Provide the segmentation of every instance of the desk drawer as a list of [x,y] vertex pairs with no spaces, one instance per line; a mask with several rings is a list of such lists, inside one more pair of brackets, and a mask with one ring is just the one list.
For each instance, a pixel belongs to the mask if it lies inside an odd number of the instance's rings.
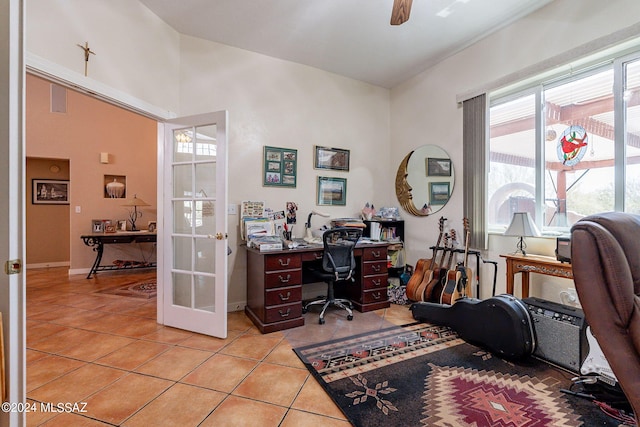
[[296,270],[288,270],[272,272],[267,272],[265,275],[265,288],[269,289],[272,288],[276,288],[285,286],[300,285],[302,278],[302,272],[301,268]]
[[105,244],[129,243],[134,241],[134,236],[129,236],[131,235],[122,236],[114,235],[112,236],[105,236],[101,238],[102,243]]
[[376,247],[374,248],[367,248],[363,249],[363,254],[362,256],[364,261],[383,260],[386,262],[387,256],[387,247]]
[[296,303],[276,306],[265,309],[265,323],[269,323],[281,321],[296,318],[302,316],[302,305],[301,301]]
[[379,289],[373,290],[363,292],[363,304],[368,304],[380,302],[384,302],[388,301],[388,297],[386,288],[382,289],[383,288]]
[[135,236],[135,241],[140,243],[145,242],[156,242],[157,238],[156,235],[142,235],[138,236]]
[[386,289],[387,285],[388,285],[387,281],[388,277],[387,275],[380,275],[378,276],[371,276],[363,278],[362,281],[363,290]]
[[266,291],[265,302],[265,306],[272,306],[291,303],[296,302],[301,302],[302,292],[302,288],[299,284],[298,286],[294,286],[281,288],[271,289]]
[[387,263],[385,258],[385,261],[373,262],[364,262],[362,265],[362,272],[363,276],[382,274],[387,273]]
[[265,257],[265,269],[267,272],[280,270],[300,268],[302,264],[301,257],[299,253],[297,254],[286,254],[270,255]]
[[303,262],[308,261],[312,261],[321,260],[323,257],[323,250],[317,250],[319,251],[307,252],[302,253],[302,260]]

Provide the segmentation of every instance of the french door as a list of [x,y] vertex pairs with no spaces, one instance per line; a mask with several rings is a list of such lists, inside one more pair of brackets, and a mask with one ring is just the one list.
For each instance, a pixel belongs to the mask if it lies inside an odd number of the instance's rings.
[[159,226],[158,293],[158,322],[166,325],[226,339],[227,329],[227,121],[227,111],[173,119],[159,125],[159,135],[164,146],[159,157],[158,214]]
[[[0,307],[3,342],[0,372],[1,383],[0,388],[4,402],[10,402],[16,405],[26,402],[26,352],[25,277],[21,266],[25,255],[24,242],[25,231],[24,224],[24,202],[26,190],[24,188],[24,92],[23,31],[24,2],[20,0],[0,0],[0,172],[0,197],[4,206],[0,211],[0,262],[3,266],[0,270]],[[0,414],[0,426],[21,426],[26,425],[25,415],[19,406],[4,406]]]

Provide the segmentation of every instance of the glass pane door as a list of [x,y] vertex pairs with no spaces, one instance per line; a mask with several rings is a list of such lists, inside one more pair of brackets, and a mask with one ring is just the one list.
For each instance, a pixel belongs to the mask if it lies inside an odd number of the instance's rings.
[[168,155],[163,169],[168,176],[164,181],[165,233],[164,263],[162,269],[165,280],[163,296],[164,324],[220,337],[226,337],[226,300],[227,276],[226,251],[227,247],[226,198],[226,175],[225,124],[220,122],[221,116],[226,122],[226,113],[213,113],[212,117],[201,116],[173,120],[165,126],[165,151]]

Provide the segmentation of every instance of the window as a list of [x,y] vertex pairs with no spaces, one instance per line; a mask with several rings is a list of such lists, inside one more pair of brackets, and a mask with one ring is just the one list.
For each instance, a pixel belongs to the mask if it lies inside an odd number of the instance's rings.
[[572,72],[570,76],[551,82],[544,82],[501,98],[491,99],[489,114],[489,158],[487,219],[490,230],[501,231],[508,225],[514,212],[528,211],[544,233],[565,232],[582,217],[604,211],[619,210],[640,213],[640,59],[615,60],[606,65],[594,69]]

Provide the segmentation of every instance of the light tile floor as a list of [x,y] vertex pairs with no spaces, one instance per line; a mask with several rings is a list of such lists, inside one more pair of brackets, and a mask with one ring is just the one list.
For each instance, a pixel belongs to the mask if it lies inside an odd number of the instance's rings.
[[228,313],[228,338],[223,340],[156,324],[156,301],[101,294],[96,291],[142,280],[155,279],[155,272],[145,270],[102,273],[91,279],[80,276],[68,276],[66,268],[27,270],[27,396],[30,403],[86,403],[85,413],[34,412],[27,415],[28,426],[249,426],[253,427],[350,426],[344,416],[296,356],[292,348],[389,326],[413,322],[408,307],[393,305],[388,309],[366,313],[354,312],[354,321],[347,321],[345,312],[333,311],[326,315],[326,324],[318,325],[317,312],[306,313],[306,326],[262,335],[243,312]]

